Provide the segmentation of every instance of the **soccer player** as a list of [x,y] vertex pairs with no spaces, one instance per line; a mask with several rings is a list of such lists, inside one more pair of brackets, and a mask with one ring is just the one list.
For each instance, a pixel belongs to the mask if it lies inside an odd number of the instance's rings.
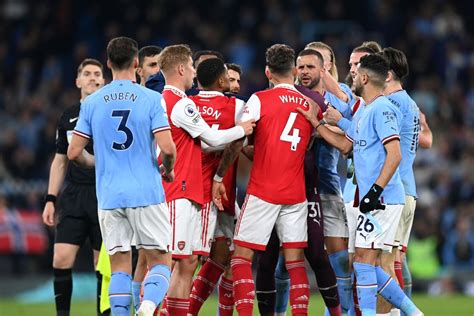
[[[257,121],[254,137],[254,159],[246,198],[236,226],[234,239],[235,251],[231,261],[232,267],[235,305],[239,315],[252,315],[253,303],[255,294],[251,266],[252,259],[256,250],[264,251],[274,226],[282,243],[287,269],[291,279],[290,300],[293,315],[307,315],[309,298],[309,286],[304,264],[303,250],[307,245],[307,208],[304,178],[304,155],[310,139],[312,128],[296,112],[297,107],[308,107],[305,97],[294,88],[294,78],[296,73],[294,50],[287,45],[275,44],[266,50],[266,65],[265,73],[274,88],[253,94],[244,108],[243,119],[252,118]],[[223,185],[215,181],[213,191],[216,204],[220,207]],[[226,164],[218,167],[216,176],[221,177],[226,170]],[[267,170],[281,170],[278,174]],[[231,165],[232,159],[227,165]]]
[[360,202],[356,240],[356,250],[354,268],[357,279],[357,288],[359,304],[363,316],[376,314],[376,296],[377,292],[391,303],[402,310],[408,315],[424,315],[403,292],[395,281],[380,267],[376,265],[382,250],[387,250],[386,244],[392,244],[395,236],[396,226],[399,221],[404,202],[404,190],[398,170],[398,166],[401,159],[399,140],[399,123],[401,119],[401,114],[395,106],[382,94],[389,69],[388,62],[381,56],[373,54],[361,58],[357,68],[354,83],[356,94],[362,97],[366,102],[365,109],[356,116],[345,136],[333,132],[323,125],[316,117],[317,111],[312,110],[313,104],[307,112],[299,108],[300,113],[304,114],[321,135],[330,143],[346,154],[353,148],[354,156],[356,177],[358,182]]
[[242,74],[242,70],[240,66],[236,64],[232,63],[227,63],[226,66],[228,70],[228,74],[230,82],[230,92],[236,95],[239,94],[240,90],[240,83]]
[[140,49],[138,53],[139,63],[137,70],[137,74],[140,79],[140,85],[144,86],[149,77],[158,73],[160,69],[158,65],[158,56],[162,49],[161,47],[157,46],[145,46]]
[[[172,182],[174,178],[174,164],[176,153],[161,95],[134,83],[138,59],[137,43],[131,38],[119,37],[111,40],[107,47],[107,65],[112,71],[113,81],[98,92],[88,97],[81,107],[80,117],[68,150],[68,158],[86,166],[96,166],[97,190],[100,224],[106,250],[110,257],[112,274],[109,289],[109,297],[113,315],[130,315],[131,299],[131,243],[134,238],[138,249],[143,249],[150,272],[144,281],[144,298],[137,315],[152,315],[156,307],[162,300],[169,286],[171,258],[171,230],[169,214],[161,180]],[[94,157],[83,151],[92,137],[94,141]],[[161,166],[157,164],[156,144],[160,150]]]
[[[203,303],[209,296],[225,270],[229,270],[230,256],[234,229],[236,168],[235,164],[226,174],[223,181],[227,184],[228,200],[224,211],[218,212],[212,200],[212,182],[221,158],[223,148],[212,148],[206,147],[202,154],[202,170],[204,185],[204,205],[201,211],[201,248],[198,253],[209,257],[200,270],[198,276],[194,279],[192,291],[190,297],[190,308],[188,314],[197,315]],[[194,102],[206,123],[214,128],[225,129],[235,126],[240,120],[243,110],[244,102],[234,97],[225,96],[224,93],[228,92],[231,84],[229,78],[228,71],[223,61],[217,58],[211,58],[200,63],[197,69],[197,79],[202,89],[198,95],[190,97]],[[232,282],[231,275],[226,273],[219,284],[219,316],[232,315],[233,309]],[[211,249],[211,240],[213,240]]]
[[[95,192],[95,178],[93,169],[85,169],[72,164],[68,164],[67,153],[67,148],[78,119],[81,104],[85,98],[101,88],[104,83],[102,63],[94,59],[85,59],[79,66],[77,70],[76,86],[80,89],[81,96],[80,103],[66,109],[61,116],[57,129],[56,152],[50,170],[48,193],[45,199],[45,205],[42,217],[45,224],[49,226],[56,226],[53,262],[54,276],[54,290],[57,315],[65,316],[70,314],[70,308],[73,285],[72,280],[72,270],[78,250],[88,238],[93,249],[94,265],[96,267],[102,240],[97,214],[97,198]],[[98,284],[97,293],[97,313],[100,314],[99,309],[102,275],[96,271]],[[64,181],[66,180],[66,186],[57,205],[56,200]],[[85,148],[89,153],[93,153],[92,144]],[[56,205],[59,211],[58,215],[56,212]],[[57,223],[55,218],[59,215]]]
[[223,145],[250,134],[253,129],[254,122],[249,120],[229,129],[217,130],[210,127],[202,118],[194,102],[186,97],[185,91],[192,86],[195,75],[190,48],[186,45],[173,45],[165,48],[160,54],[159,65],[166,81],[166,85],[163,92],[170,123],[173,139],[177,146],[176,181],[172,183],[164,185],[167,198],[170,209],[172,229],[172,244],[171,248],[175,263],[167,298],[167,309],[161,313],[167,312],[171,315],[186,315],[189,307],[189,297],[194,273],[197,266],[197,249],[199,251],[200,231],[199,217],[203,203],[203,187],[201,149],[201,140],[209,146],[215,147]]

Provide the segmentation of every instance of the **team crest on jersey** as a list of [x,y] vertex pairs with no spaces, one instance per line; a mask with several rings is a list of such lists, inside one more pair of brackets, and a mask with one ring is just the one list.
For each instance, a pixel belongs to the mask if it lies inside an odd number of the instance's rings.
[[180,241],[177,243],[178,249],[182,251],[185,247],[186,243],[185,241]]

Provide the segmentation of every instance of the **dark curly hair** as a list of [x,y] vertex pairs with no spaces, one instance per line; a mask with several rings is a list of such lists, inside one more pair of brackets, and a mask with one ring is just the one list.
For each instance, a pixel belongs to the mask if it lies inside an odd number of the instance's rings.
[[271,72],[278,75],[285,75],[289,73],[295,66],[295,52],[290,46],[283,44],[275,44],[267,49],[266,54],[266,64]]

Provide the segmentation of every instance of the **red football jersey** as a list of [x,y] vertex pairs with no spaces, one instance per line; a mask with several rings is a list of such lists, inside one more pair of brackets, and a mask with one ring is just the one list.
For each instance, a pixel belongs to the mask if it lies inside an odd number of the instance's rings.
[[174,87],[167,85],[164,89],[162,94],[165,101],[173,140],[176,146],[177,152],[177,157],[175,163],[175,178],[173,182],[169,183],[163,181],[164,188],[167,201],[183,198],[191,200],[199,204],[203,205],[203,180],[201,170],[202,165],[201,158],[201,143],[198,137],[193,138],[190,133],[183,128],[178,127],[172,122],[172,117],[179,115],[185,119],[195,120],[199,113],[194,113],[192,109],[188,107],[184,108],[191,113],[180,114],[182,109],[175,109],[180,111],[179,114],[173,112],[176,104],[181,100],[187,97],[184,92]]
[[295,89],[293,85],[281,84],[271,89],[255,93],[249,100],[244,108],[243,121],[254,118],[257,122],[254,131],[254,159],[247,192],[261,199],[274,204],[294,204],[301,203],[306,200],[304,170],[304,157],[312,131],[312,125],[295,109],[300,108],[307,109],[308,105],[303,95]]
[[[211,128],[220,129],[228,129],[234,127],[237,119],[241,114],[244,105],[243,101],[238,100],[234,97],[228,97],[219,92],[213,91],[200,91],[198,95],[190,97],[194,102],[203,119]],[[208,152],[202,151],[202,170],[204,190],[204,203],[212,202],[212,183],[222,155],[222,151]],[[225,201],[225,211],[234,214],[235,210],[236,186],[235,182],[236,172],[234,164],[226,174],[223,181],[226,186],[226,190],[228,201]]]

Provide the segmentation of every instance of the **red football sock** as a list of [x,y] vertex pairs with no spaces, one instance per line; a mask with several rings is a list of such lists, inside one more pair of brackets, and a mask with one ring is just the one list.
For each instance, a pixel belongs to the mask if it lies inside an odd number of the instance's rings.
[[394,266],[395,273],[399,284],[402,290],[404,287],[404,282],[402,272],[402,263],[399,261],[395,261]]
[[341,316],[342,314],[341,305],[339,304],[338,306],[332,307],[328,307],[329,313],[332,316]]
[[290,277],[290,302],[292,314],[293,316],[300,315],[308,315],[308,308],[310,292],[309,289],[309,283],[303,259],[296,261],[292,261],[286,262],[286,267]]
[[234,305],[233,288],[232,280],[228,279],[223,276],[219,284],[219,315],[222,316],[232,316],[233,312]]
[[189,307],[189,298],[184,299],[180,298],[167,297],[167,310],[169,315],[176,316],[187,316],[188,311]]
[[233,257],[231,261],[231,265],[232,269],[233,279],[234,296],[235,306],[239,316],[253,316],[253,306],[255,295],[255,287],[252,274],[251,261],[245,258],[241,257]]
[[208,258],[207,260],[200,270],[199,273],[193,282],[193,285],[190,296],[190,305],[188,313],[192,315],[198,315],[199,311],[201,308],[204,302],[210,295],[213,291],[215,286],[224,270],[223,266]]

